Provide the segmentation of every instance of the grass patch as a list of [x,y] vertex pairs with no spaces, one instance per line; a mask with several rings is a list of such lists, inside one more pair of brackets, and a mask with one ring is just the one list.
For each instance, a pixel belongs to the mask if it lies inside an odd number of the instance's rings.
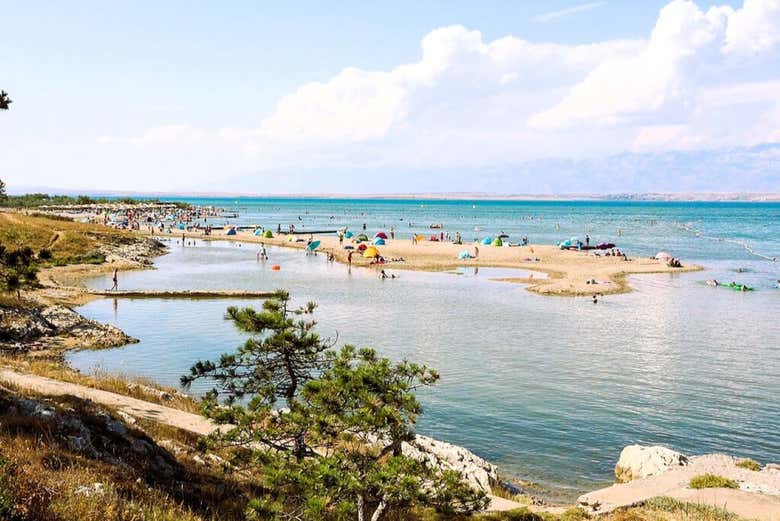
[[760,471],[762,467],[758,462],[750,458],[746,458],[741,460],[736,463],[736,466],[742,468],[753,471]]
[[727,488],[736,489],[740,487],[737,482],[733,480],[720,476],[708,473],[700,475],[694,477],[690,480],[689,487],[693,489],[716,488]]

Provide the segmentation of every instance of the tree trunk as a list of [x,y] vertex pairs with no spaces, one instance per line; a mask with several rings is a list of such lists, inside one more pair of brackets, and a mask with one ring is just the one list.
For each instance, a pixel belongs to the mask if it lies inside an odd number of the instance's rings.
[[364,503],[362,495],[358,495],[357,498],[357,509],[358,521],[364,521]]
[[383,499],[379,504],[373,514],[370,521],[378,521],[380,518],[386,507],[386,503]]

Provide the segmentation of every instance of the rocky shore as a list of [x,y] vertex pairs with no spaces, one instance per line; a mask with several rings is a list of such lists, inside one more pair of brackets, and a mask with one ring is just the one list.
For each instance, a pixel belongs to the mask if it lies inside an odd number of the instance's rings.
[[[770,463],[762,466],[756,462],[722,454],[688,456],[661,446],[646,446],[632,445],[623,449],[615,469],[617,483],[609,487],[585,494],[578,498],[578,505],[590,513],[603,514],[617,509],[636,505],[655,497],[666,497],[698,504],[707,504],[726,509],[748,519],[775,521],[780,520],[780,465]],[[717,486],[696,487],[692,482],[693,478],[708,476]]]

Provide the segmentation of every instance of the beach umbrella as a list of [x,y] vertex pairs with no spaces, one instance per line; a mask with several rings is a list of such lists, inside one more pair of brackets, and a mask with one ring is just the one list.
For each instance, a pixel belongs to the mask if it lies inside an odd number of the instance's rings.
[[381,231],[375,234],[375,238],[387,239],[388,237],[386,233]]
[[503,246],[503,242],[500,238],[496,237],[492,242],[492,246],[499,247]]
[[424,241],[425,239],[426,238],[422,235],[416,235],[415,238],[418,242],[420,241]]
[[367,241],[369,240],[367,236],[368,235],[363,234],[359,234],[356,239],[359,241]]
[[225,233],[225,235],[236,235],[237,231],[236,232],[236,228],[232,227],[233,228],[229,228]]
[[313,251],[315,250],[320,246],[321,242],[320,240],[316,240],[312,242],[306,247],[311,251]]
[[373,241],[373,244],[376,245],[385,245],[386,243],[385,239],[380,237],[376,237]]
[[379,256],[379,251],[376,247],[372,246],[366,248],[363,252],[363,257],[368,258],[374,258]]
[[364,243],[363,243],[359,245],[358,248],[359,251],[363,251],[367,249],[369,247]]
[[181,222],[178,226],[178,229],[183,230],[185,229],[185,225],[182,223]]
[[262,229],[258,228],[256,229],[253,231],[254,236],[259,236],[263,234],[263,233]]
[[352,238],[354,234],[350,231],[346,231],[345,235],[345,238]]
[[669,253],[662,251],[655,255],[655,260],[667,261],[673,258]]
[[266,238],[273,238],[273,232],[272,234],[271,230],[266,230],[264,234],[262,235]]
[[491,245],[493,242],[493,238],[491,237],[487,237],[482,240],[482,244],[487,245]]

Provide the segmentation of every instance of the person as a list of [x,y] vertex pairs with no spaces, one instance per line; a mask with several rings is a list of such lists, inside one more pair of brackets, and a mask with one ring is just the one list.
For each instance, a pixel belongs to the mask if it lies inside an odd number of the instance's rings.
[[395,231],[394,227],[391,227],[390,230],[390,238],[393,239],[395,238]]
[[585,242],[586,246],[589,246],[590,238],[588,234],[586,234],[585,238]]
[[111,289],[113,291],[119,290],[118,289],[118,270],[116,267],[113,272],[113,278],[112,276],[113,285]]
[[362,225],[363,232],[364,231],[366,231],[366,225],[365,221]]
[[387,279],[388,277],[388,276],[383,268],[380,273],[380,278],[383,279]]
[[339,245],[342,246],[343,246],[344,237],[344,233],[340,231],[339,231],[338,235],[339,241]]
[[592,298],[592,300],[593,304],[597,304],[598,302],[597,296],[595,293]]
[[776,281],[776,288],[780,289],[780,279]]
[[479,249],[476,245],[474,248],[474,257],[475,259],[479,258]]
[[351,267],[352,261],[353,252],[354,251],[350,250],[347,257],[349,267],[350,265]]

